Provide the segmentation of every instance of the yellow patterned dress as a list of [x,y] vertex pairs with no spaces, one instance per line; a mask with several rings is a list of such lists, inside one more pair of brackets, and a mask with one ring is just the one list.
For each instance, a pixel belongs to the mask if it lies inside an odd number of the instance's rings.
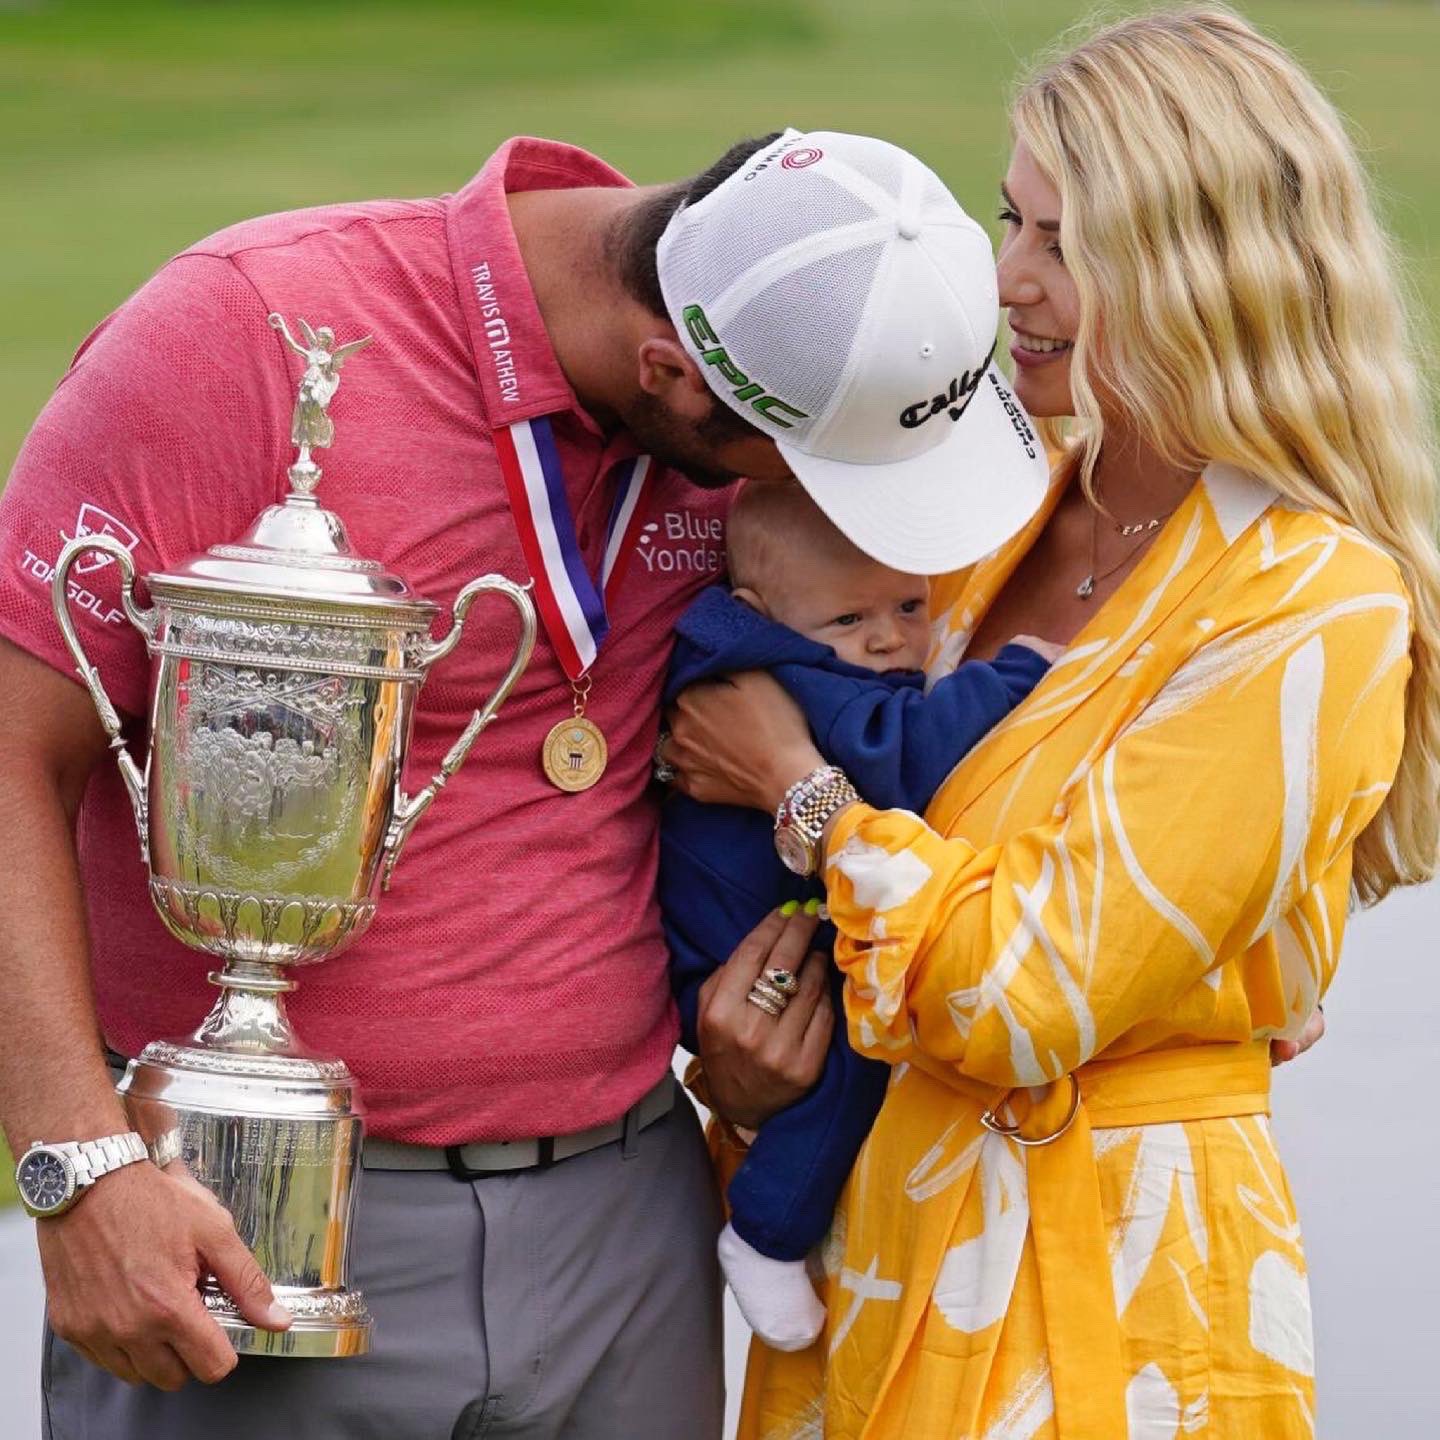
[[[741,1431],[743,1440],[1168,1440],[1282,1440],[1313,1435],[1313,1357],[1306,1272],[1296,1214],[1268,1126],[1268,1037],[1297,1034],[1334,973],[1347,911],[1353,840],[1381,805],[1401,754],[1411,612],[1395,564],[1351,528],[1288,504],[1255,479],[1212,465],[1134,571],[1020,708],[949,776],[925,818],[855,806],[837,826],[827,877],[852,1042],[895,1066],[886,1101],[842,1200],[825,1254],[828,1329],[813,1348],[792,1356],[753,1347]],[[936,670],[953,668],[979,618],[1047,517],[1044,513],[1002,553],[938,588]]]

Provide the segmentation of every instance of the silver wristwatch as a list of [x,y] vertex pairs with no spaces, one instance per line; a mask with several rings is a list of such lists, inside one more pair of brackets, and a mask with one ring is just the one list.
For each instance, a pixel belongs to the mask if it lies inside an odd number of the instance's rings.
[[22,1205],[31,1216],[41,1218],[62,1214],[73,1206],[82,1193],[102,1176],[127,1165],[148,1159],[149,1153],[142,1137],[132,1131],[87,1141],[51,1143],[37,1141],[21,1156],[15,1171],[15,1180]]
[[789,788],[776,812],[774,837],[777,853],[787,868],[798,875],[809,876],[815,873],[818,863],[819,842],[826,824],[836,811],[860,798],[844,772],[836,767],[826,765],[812,772]]

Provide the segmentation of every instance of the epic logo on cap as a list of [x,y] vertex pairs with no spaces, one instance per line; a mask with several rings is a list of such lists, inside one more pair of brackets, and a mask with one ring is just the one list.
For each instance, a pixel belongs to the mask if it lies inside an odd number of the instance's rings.
[[765,393],[765,387],[754,381],[737,366],[723,347],[700,306],[694,304],[685,307],[682,313],[687,332],[702,351],[701,358],[706,365],[713,366],[732,388],[734,401],[746,403],[780,428],[787,429],[793,428],[792,422],[773,412],[780,411],[796,419],[809,419],[807,413],[770,394]]

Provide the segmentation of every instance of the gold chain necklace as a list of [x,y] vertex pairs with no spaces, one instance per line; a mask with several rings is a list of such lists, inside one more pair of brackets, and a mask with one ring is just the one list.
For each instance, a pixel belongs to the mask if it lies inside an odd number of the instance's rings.
[[1094,593],[1097,583],[1114,574],[1130,561],[1174,512],[1178,506],[1163,515],[1131,524],[1124,524],[1111,520],[1122,538],[1140,537],[1119,561],[1101,573],[1095,573],[1098,557],[1098,536],[1100,512],[1098,506],[1092,506],[1092,522],[1089,553],[1089,571],[1075,589],[1076,596],[1084,601],[1090,599]]

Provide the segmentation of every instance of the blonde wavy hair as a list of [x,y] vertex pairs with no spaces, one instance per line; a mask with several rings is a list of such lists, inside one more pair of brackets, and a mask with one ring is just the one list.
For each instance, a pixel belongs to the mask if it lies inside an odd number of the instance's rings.
[[1195,469],[1218,460],[1263,477],[1292,499],[1350,524],[1395,557],[1414,602],[1414,627],[1404,749],[1394,787],[1354,848],[1354,891],[1361,904],[1374,903],[1393,887],[1431,878],[1440,842],[1440,571],[1435,442],[1390,242],[1377,222],[1364,174],[1336,110],[1286,52],[1228,9],[1208,6],[1161,10],[1110,25],[1037,70],[1013,102],[1013,128],[1062,197],[1060,242],[1079,294],[1081,318],[1070,369],[1082,482],[1090,496],[1104,429],[1096,382],[1104,384],[1107,408],[1125,411],[1167,461]]

